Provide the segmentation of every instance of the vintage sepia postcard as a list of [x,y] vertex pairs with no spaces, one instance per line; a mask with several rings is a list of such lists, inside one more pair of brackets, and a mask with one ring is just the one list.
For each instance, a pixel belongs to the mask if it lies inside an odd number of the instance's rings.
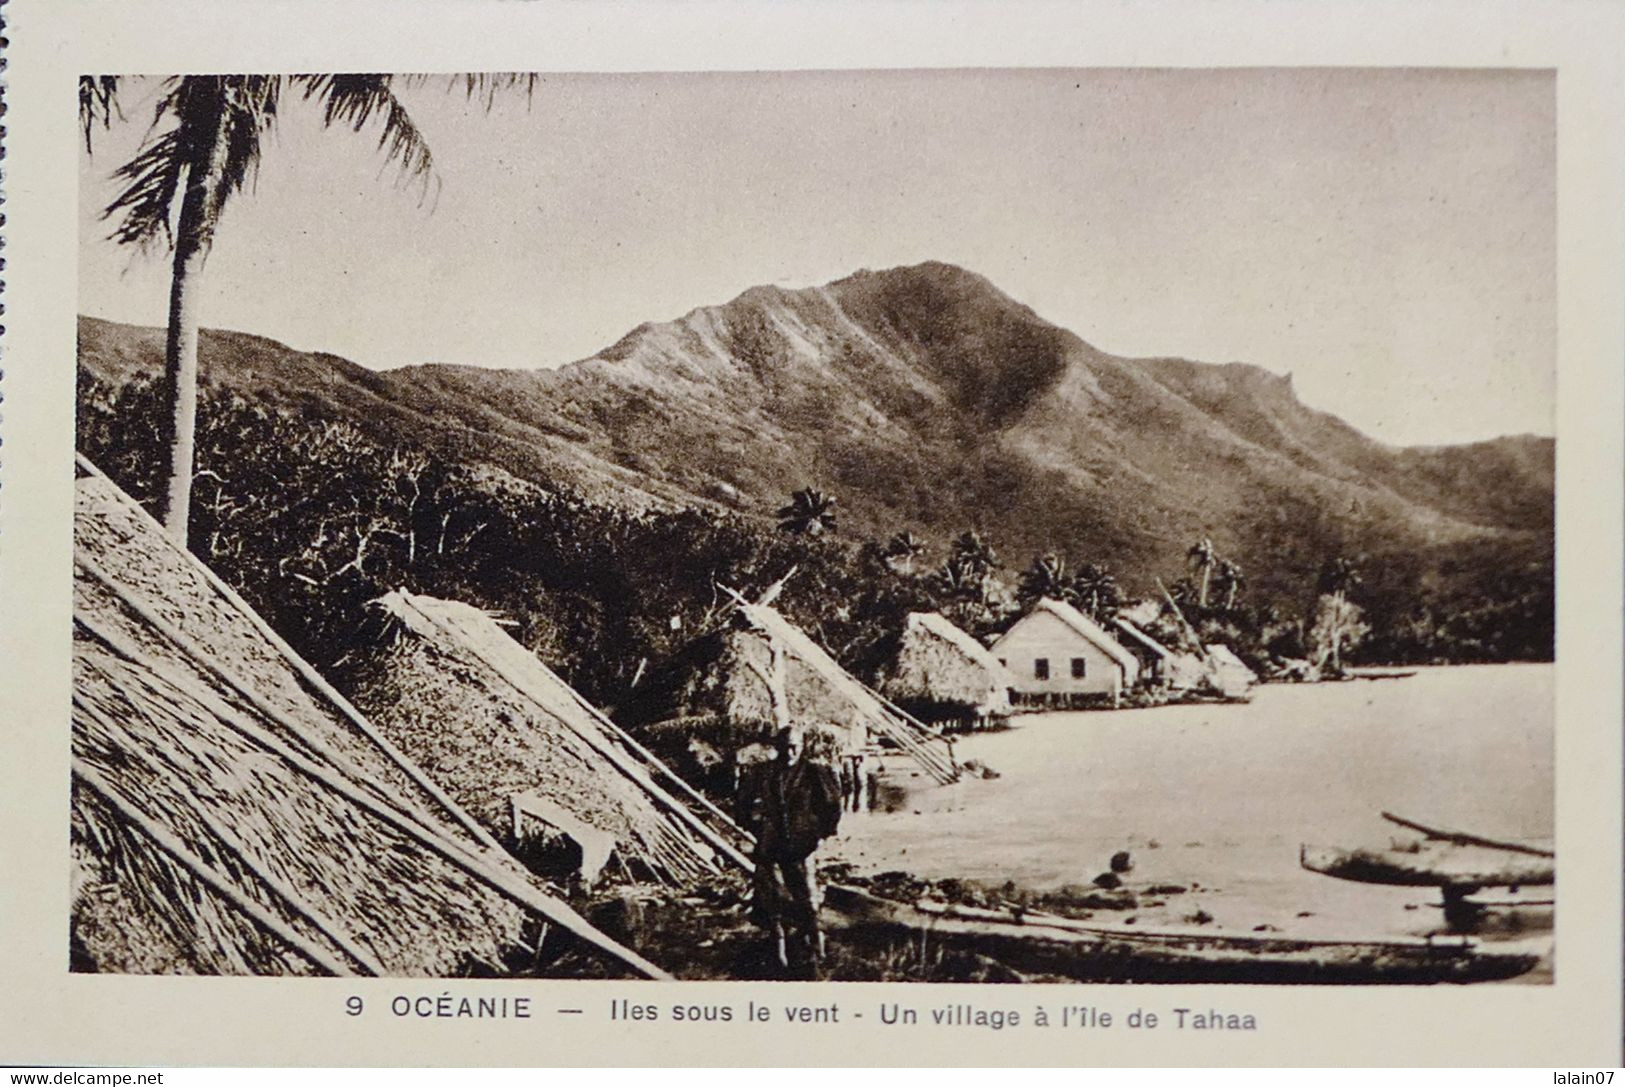
[[11,4],[0,590],[7,819],[0,832],[1,1062],[65,1064],[1615,1064],[1621,1047],[1622,164],[1620,12],[1601,5],[1228,5],[100,4]]

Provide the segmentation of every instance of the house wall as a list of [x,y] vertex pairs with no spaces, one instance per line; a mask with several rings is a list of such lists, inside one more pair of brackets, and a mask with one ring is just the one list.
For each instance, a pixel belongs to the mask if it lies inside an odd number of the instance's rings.
[[[1015,681],[1015,690],[1024,694],[1121,694],[1125,688],[1124,670],[1120,664],[1053,615],[1040,611],[1024,617],[992,646],[991,653],[1005,662]],[[1071,662],[1074,657],[1085,660],[1085,677],[1076,680],[1072,675]],[[1049,661],[1049,676],[1047,680],[1035,677],[1035,662],[1041,659]]]

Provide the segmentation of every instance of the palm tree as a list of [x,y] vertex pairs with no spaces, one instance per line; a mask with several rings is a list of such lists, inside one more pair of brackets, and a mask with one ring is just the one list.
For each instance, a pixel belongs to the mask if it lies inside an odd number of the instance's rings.
[[1367,629],[1361,621],[1361,610],[1347,600],[1348,592],[1359,585],[1361,580],[1357,567],[1349,558],[1337,557],[1323,564],[1318,581],[1318,590],[1322,594],[1310,632],[1311,640],[1323,646],[1330,659],[1333,674],[1341,674],[1341,654],[1345,641],[1356,641]]
[[1216,552],[1210,539],[1204,536],[1196,541],[1187,551],[1187,561],[1191,568],[1200,578],[1198,601],[1202,607],[1207,607],[1210,577],[1216,561]]
[[976,530],[970,528],[954,540],[951,546],[951,560],[964,563],[986,576],[1001,565],[998,557],[991,545],[984,540]]
[[884,553],[885,557],[905,574],[912,574],[914,562],[924,554],[924,544],[910,532],[906,530],[894,534],[887,543]]
[[1234,609],[1236,597],[1245,582],[1245,577],[1242,570],[1237,563],[1224,558],[1218,562],[1214,575],[1214,583],[1225,596],[1224,610],[1229,611]]
[[1064,559],[1052,553],[1034,558],[1033,563],[1018,577],[1017,598],[1026,607],[1043,598],[1075,600],[1075,589]]
[[1115,579],[1105,567],[1094,563],[1084,563],[1073,577],[1073,592],[1076,603],[1093,618],[1103,622],[1110,619],[1122,602],[1121,591]]
[[1338,557],[1325,562],[1320,573],[1318,585],[1320,592],[1345,599],[1349,591],[1359,586],[1362,580],[1357,567],[1352,560],[1345,557]]
[[933,586],[939,594],[951,600],[981,600],[985,589],[986,574],[971,564],[955,557],[949,557],[932,575]]
[[[203,275],[224,207],[256,178],[267,138],[273,133],[286,99],[297,97],[317,105],[325,127],[343,126],[358,133],[376,124],[379,148],[388,162],[398,164],[403,179],[421,180],[426,187],[434,175],[431,151],[394,89],[399,77],[384,75],[208,75],[164,79],[151,126],[135,155],[113,173],[124,186],[102,214],[117,221],[111,240],[146,251],[163,246],[171,257],[171,284],[162,385],[169,412],[161,422],[160,440],[168,449],[168,476],[158,515],[170,535],[186,545],[194,459],[198,365],[197,353]],[[88,154],[96,131],[124,118],[120,102],[121,78],[87,75],[80,80],[80,120]],[[464,79],[468,94],[482,93],[489,109],[497,87],[519,81],[534,86],[529,76],[469,77]]]
[[776,511],[780,530],[796,535],[819,536],[836,529],[836,518],[834,513],[835,499],[812,488],[804,488],[793,493],[790,502]]

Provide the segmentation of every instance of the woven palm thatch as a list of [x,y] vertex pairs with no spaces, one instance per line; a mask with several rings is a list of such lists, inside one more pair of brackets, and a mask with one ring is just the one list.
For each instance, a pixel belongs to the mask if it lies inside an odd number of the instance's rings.
[[490,615],[470,605],[396,590],[372,605],[386,618],[385,635],[346,674],[345,683],[355,703],[439,785],[497,838],[517,845],[526,811],[572,838],[595,837],[562,824],[583,824],[611,838],[615,856],[630,876],[679,883],[745,865],[746,837],[728,820],[510,636]]
[[71,840],[74,890],[71,925],[76,969],[134,973],[451,975],[504,972],[514,951],[549,925],[570,932],[615,972],[664,977],[659,969],[601,934],[507,859],[479,826],[382,737],[223,583],[160,530],[145,512],[82,459],[76,488]]
[[731,720],[773,727],[818,728],[838,737],[847,747],[860,747],[871,738],[885,738],[907,754],[931,776],[944,783],[958,779],[958,769],[944,741],[931,730],[846,672],[821,646],[772,607],[740,601],[734,630],[729,633],[725,652],[719,664],[724,712]]
[[882,670],[881,691],[900,703],[948,707],[985,717],[1010,714],[1011,708],[1009,692],[1015,681],[1008,671],[986,647],[938,613],[917,612],[908,614],[897,652]]

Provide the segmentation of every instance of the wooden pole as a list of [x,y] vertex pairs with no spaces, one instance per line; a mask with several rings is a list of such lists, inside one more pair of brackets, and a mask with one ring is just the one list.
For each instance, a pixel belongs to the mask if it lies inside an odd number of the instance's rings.
[[1492,839],[1466,833],[1430,827],[1385,811],[1380,813],[1383,819],[1423,834],[1429,838],[1463,844],[1503,850],[1541,857],[1555,858],[1555,851],[1542,849],[1522,843]]
[[[383,976],[388,973],[377,960],[351,937],[339,923],[322,914],[287,883],[250,856],[246,847],[200,805],[194,805],[191,812],[215,838],[218,845],[283,901],[288,908],[320,932],[372,976]],[[140,699],[117,677],[105,672],[107,679],[117,687],[131,705],[146,713]],[[166,773],[149,754],[131,745],[124,750],[146,763],[150,770],[161,777]],[[100,716],[100,712],[75,694],[72,703],[84,713]]]
[[[489,854],[479,854],[417,822],[412,816],[380,801],[340,774],[305,757],[230,707],[217,701],[213,711],[218,719],[304,774],[516,903],[552,921],[649,978],[668,979],[670,975],[598,931],[565,904],[536,889],[514,873],[493,864]],[[98,630],[86,616],[77,616],[74,620],[122,656],[157,676],[163,674],[144,654],[105,631]],[[166,677],[169,682],[207,707],[208,695],[177,677]],[[284,715],[272,713],[269,718],[297,736],[303,730]]]
[[353,972],[339,960],[292,929],[261,906],[218,877],[201,861],[192,855],[177,838],[123,800],[95,770],[74,758],[71,773],[113,809],[125,822],[138,830],[203,884],[268,933],[278,938],[326,973],[340,977],[353,976]]
[[179,557],[196,570],[285,660],[310,690],[331,704],[392,762],[438,803],[458,823],[486,848],[502,853],[501,845],[476,821],[430,780],[419,768],[384,737],[335,689],[279,635],[241,596],[199,559],[175,540],[137,503],[107,477],[84,454],[76,454],[76,462],[82,471],[108,484],[114,498],[157,531]]

